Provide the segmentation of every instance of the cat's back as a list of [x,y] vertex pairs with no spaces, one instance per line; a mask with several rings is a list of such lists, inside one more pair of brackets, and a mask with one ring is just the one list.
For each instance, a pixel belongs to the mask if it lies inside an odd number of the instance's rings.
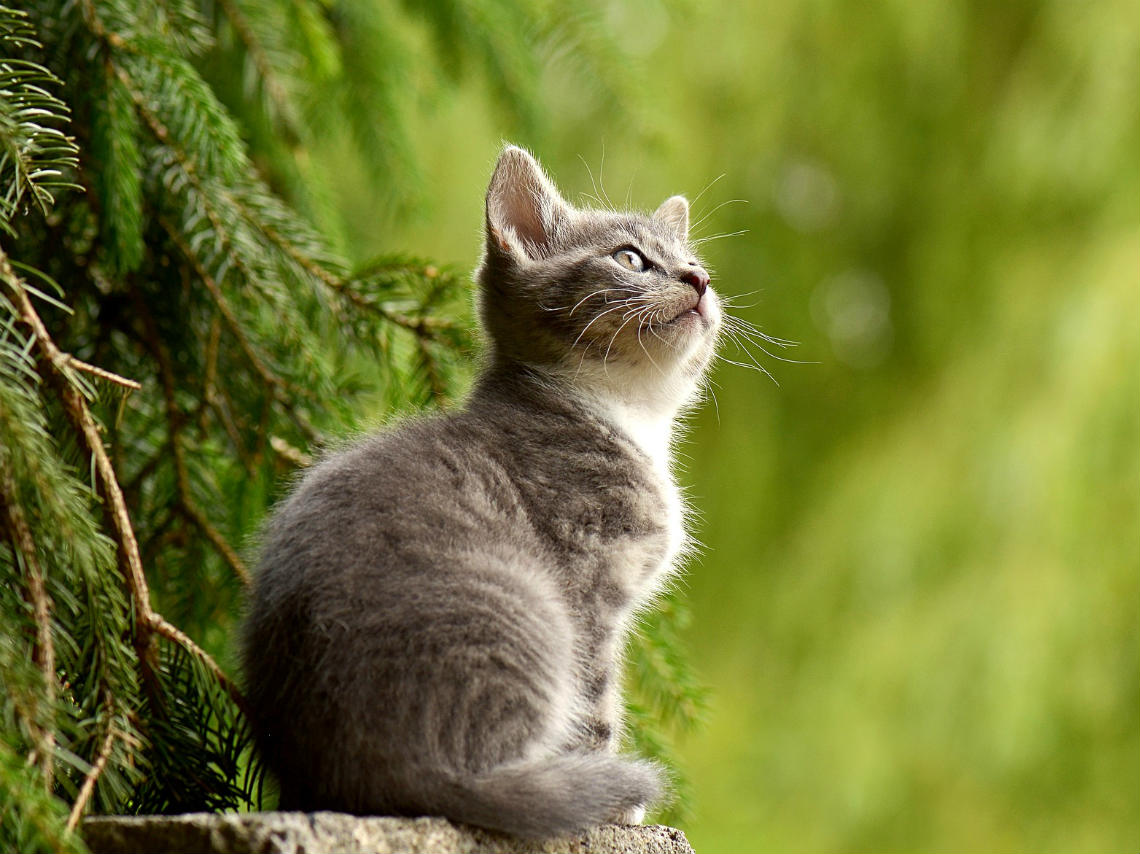
[[367,436],[327,455],[306,472],[269,520],[262,538],[261,584],[310,584],[339,586],[338,578],[351,585],[361,580],[358,575],[366,573],[373,585],[387,576],[415,571],[428,556],[436,564],[449,544],[463,542],[465,549],[493,537],[509,535],[517,520],[517,494],[508,475],[489,452],[477,424],[463,414],[416,418]]

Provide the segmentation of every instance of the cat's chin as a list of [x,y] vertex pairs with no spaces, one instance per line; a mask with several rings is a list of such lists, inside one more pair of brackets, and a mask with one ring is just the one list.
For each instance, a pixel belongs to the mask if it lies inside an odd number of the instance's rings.
[[718,303],[713,299],[701,299],[694,307],[683,309],[670,319],[661,323],[648,324],[646,330],[671,350],[683,352],[698,345],[701,339],[716,337],[721,321],[721,313]]

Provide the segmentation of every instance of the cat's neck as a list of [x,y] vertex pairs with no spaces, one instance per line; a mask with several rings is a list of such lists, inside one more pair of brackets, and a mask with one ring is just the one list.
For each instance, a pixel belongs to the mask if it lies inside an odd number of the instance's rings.
[[648,410],[642,406],[618,399],[602,397],[592,401],[604,418],[625,433],[660,470],[669,471],[671,467],[671,446],[677,412],[664,413]]
[[476,389],[475,398],[504,394],[517,402],[531,403],[545,409],[558,408],[569,415],[580,413],[601,421],[622,433],[649,458],[655,467],[664,474],[671,469],[671,444],[679,414],[689,401],[673,389],[666,394],[660,385],[623,381],[617,376],[588,376],[582,371],[549,368],[498,360],[484,374]]

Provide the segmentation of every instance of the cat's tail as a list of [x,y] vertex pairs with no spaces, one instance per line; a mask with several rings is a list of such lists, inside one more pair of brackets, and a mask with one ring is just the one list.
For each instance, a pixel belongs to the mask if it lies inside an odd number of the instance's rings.
[[565,835],[636,814],[659,799],[663,789],[662,773],[654,763],[601,753],[575,753],[558,755],[523,763],[511,763],[474,777],[448,779],[437,792],[439,812],[453,819],[533,839]]

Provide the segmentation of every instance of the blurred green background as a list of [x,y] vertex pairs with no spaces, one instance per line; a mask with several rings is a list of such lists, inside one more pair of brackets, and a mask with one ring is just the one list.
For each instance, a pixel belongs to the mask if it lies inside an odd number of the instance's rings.
[[1140,14],[1125,2],[691,2],[614,2],[601,22],[634,59],[624,100],[594,92],[571,72],[572,56],[550,57],[541,91],[550,115],[519,130],[475,77],[453,86],[418,80],[408,91],[414,142],[424,165],[418,197],[396,205],[345,157],[335,201],[353,257],[407,250],[473,268],[479,256],[482,192],[503,139],[531,146],[570,198],[585,204],[596,180],[614,202],[649,209],[676,191],[696,199],[697,233],[721,294],[741,296],[739,314],[768,333],[800,342],[785,362],[755,353],[775,378],[723,364],[714,374],[716,402],[698,410],[680,457],[706,551],[684,581],[693,614],[688,641],[712,697],[706,726],[678,746],[694,780],[695,813],[686,829],[697,851],[1136,851],[1140,840]]

